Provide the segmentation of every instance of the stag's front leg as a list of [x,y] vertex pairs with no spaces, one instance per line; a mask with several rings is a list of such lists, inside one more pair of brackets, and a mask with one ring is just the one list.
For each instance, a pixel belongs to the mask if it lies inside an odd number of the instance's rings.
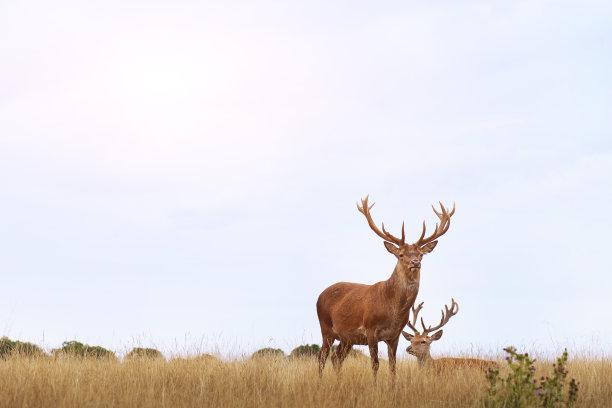
[[372,339],[368,338],[368,343],[371,360],[373,372],[374,382],[376,382],[377,372],[379,367],[378,352],[378,342],[376,339],[370,338]]
[[388,351],[389,365],[392,376],[392,383],[395,384],[396,366],[396,355],[399,339],[398,337],[396,340],[392,341],[388,341],[386,342],[388,349]]

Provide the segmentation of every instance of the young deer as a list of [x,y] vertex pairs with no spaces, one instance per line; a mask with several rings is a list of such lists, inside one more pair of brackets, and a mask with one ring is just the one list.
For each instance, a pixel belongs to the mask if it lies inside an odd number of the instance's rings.
[[450,319],[450,318],[458,313],[458,305],[452,298],[452,303],[450,309],[445,304],[445,311],[442,309],[442,317],[439,324],[433,328],[430,326],[426,328],[422,318],[421,319],[421,324],[424,330],[420,333],[416,328],[417,316],[423,305],[422,301],[416,309],[412,305],[412,311],[413,317],[412,322],[408,321],[407,325],[413,330],[414,334],[412,334],[402,331],[402,333],[407,340],[411,342],[411,345],[407,347],[406,351],[417,358],[418,363],[420,367],[429,367],[434,368],[438,372],[445,369],[464,368],[476,368],[484,370],[498,366],[497,362],[470,358],[446,358],[432,359],[430,352],[430,346],[432,342],[438,340],[442,337],[443,332],[441,329],[429,337],[429,333],[437,330],[444,326]]
[[441,204],[441,212],[434,211],[441,221],[431,236],[425,237],[425,221],[420,238],[413,244],[406,243],[403,224],[401,238],[397,238],[386,231],[383,224],[381,231],[373,221],[370,212],[373,205],[369,205],[367,196],[357,208],[365,217],[371,229],[382,239],[387,250],[397,258],[397,263],[393,272],[388,280],[369,285],[345,282],[339,282],[327,288],[320,294],[316,306],[322,334],[322,346],[318,356],[319,364],[319,375],[321,376],[331,347],[335,340],[341,340],[339,345],[332,357],[332,363],[339,373],[343,360],[354,345],[368,345],[375,380],[379,365],[378,358],[378,342],[383,341],[387,344],[390,369],[394,379],[396,365],[396,353],[400,335],[409,318],[410,309],[413,305],[419,289],[421,262],[423,255],[431,252],[437,244],[437,239],[447,231],[450,225],[450,218],[456,210],[448,211]]

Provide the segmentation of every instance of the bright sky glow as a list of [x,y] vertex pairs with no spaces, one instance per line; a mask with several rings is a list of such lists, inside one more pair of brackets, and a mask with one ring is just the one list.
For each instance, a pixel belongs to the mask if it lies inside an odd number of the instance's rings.
[[499,350],[508,344],[556,354],[564,347],[609,354],[612,348],[609,318],[612,271],[608,257],[612,171],[612,6],[604,1],[554,2],[541,0],[513,2],[462,1],[445,4],[402,2],[156,2],[5,2],[0,5],[0,265],[4,291],[0,299],[0,334],[54,347],[71,338],[119,350],[142,344],[174,352],[200,350],[236,354],[271,345],[289,351],[301,343],[321,343],[314,303],[322,289],[338,281],[372,283],[389,278],[395,263],[354,206],[367,193],[375,203],[372,216],[396,232],[404,219],[408,237],[418,238],[422,220],[434,226],[433,202],[457,203],[457,213],[435,251],[424,259],[420,294],[425,318],[438,319],[440,308],[454,296],[461,307],[433,351],[439,354]]

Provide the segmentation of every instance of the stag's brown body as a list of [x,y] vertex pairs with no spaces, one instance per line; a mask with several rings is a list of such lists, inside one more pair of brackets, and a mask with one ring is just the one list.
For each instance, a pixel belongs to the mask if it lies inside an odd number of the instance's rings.
[[322,334],[322,346],[319,355],[319,374],[322,374],[331,346],[336,339],[341,342],[331,359],[338,372],[343,361],[353,345],[368,345],[375,379],[378,368],[378,342],[383,341],[387,344],[391,372],[395,375],[396,353],[400,335],[409,318],[410,309],[413,305],[419,290],[421,260],[423,255],[432,251],[437,243],[436,239],[447,231],[453,211],[448,213],[443,206],[440,214],[434,209],[441,221],[432,235],[424,239],[425,223],[421,236],[415,244],[406,244],[403,224],[401,240],[386,232],[383,225],[381,232],[376,226],[369,213],[372,206],[368,206],[367,197],[358,208],[365,216],[370,226],[378,236],[384,239],[386,249],[397,257],[398,262],[391,276],[388,280],[369,285],[345,282],[339,282],[325,289],[320,295],[317,302],[317,311]]
[[403,270],[402,266],[398,264],[389,280],[370,285],[345,282],[339,282],[329,287],[322,292],[317,302],[317,311],[323,336],[328,340],[332,338],[354,345],[368,345],[368,335],[373,340],[391,342],[398,338],[409,317],[410,308],[414,303],[419,290],[420,269]]

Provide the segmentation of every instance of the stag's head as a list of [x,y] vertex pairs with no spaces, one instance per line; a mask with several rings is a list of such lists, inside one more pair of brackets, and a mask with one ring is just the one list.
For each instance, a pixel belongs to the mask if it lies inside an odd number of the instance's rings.
[[[417,316],[423,305],[422,301],[415,310],[414,306],[412,306],[412,323],[409,319],[408,324],[413,333],[402,331],[403,336],[411,343],[406,350],[408,353],[417,357],[421,361],[425,360],[430,358],[430,346],[433,341],[439,340],[442,336],[443,330],[436,331],[446,324],[452,316],[458,313],[458,305],[452,298],[452,303],[450,309],[445,304],[445,310],[442,310],[442,318],[440,322],[437,326],[433,327],[430,326],[426,328],[423,320],[421,317],[422,332],[419,332],[416,328]],[[431,332],[435,332],[431,336]]]
[[421,266],[421,262],[423,255],[431,252],[437,245],[437,239],[447,231],[450,225],[450,217],[455,213],[455,205],[450,212],[440,203],[441,211],[440,213],[432,206],[433,210],[440,220],[440,223],[436,225],[435,231],[429,236],[425,237],[426,230],[425,221],[423,223],[423,227],[421,235],[417,241],[411,244],[405,242],[404,222],[402,224],[401,239],[394,236],[385,230],[384,223],[382,225],[382,231],[378,229],[371,216],[370,211],[374,204],[368,205],[368,195],[366,198],[361,200],[361,206],[357,205],[358,210],[365,216],[370,227],[377,235],[383,239],[386,249],[398,258],[398,264],[402,266],[404,270],[419,270]]

